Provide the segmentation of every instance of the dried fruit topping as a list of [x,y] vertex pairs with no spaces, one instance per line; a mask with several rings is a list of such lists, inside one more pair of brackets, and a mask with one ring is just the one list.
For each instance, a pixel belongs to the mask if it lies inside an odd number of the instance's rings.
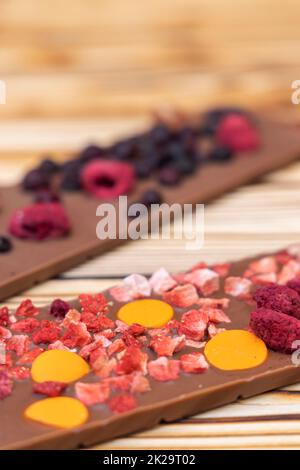
[[295,317],[300,319],[300,297],[296,291],[286,286],[282,286],[274,284],[276,285],[265,286],[260,288],[254,293],[253,297],[257,304],[257,308],[264,308],[281,312]]
[[199,307],[200,305],[202,309],[218,308],[216,309],[224,309],[228,308],[230,302],[228,298],[199,298],[198,303]]
[[79,312],[75,309],[70,309],[66,315],[65,316],[61,324],[62,327],[67,328],[71,323],[75,323],[75,324],[80,322],[81,316],[80,312]]
[[36,357],[41,354],[44,350],[41,348],[37,347],[24,353],[19,359],[17,362],[19,364],[32,364],[32,363]]
[[10,325],[9,312],[8,308],[5,306],[1,308],[0,309],[0,326],[5,327],[6,327]]
[[129,374],[135,371],[139,371],[146,375],[147,371],[147,364],[148,358],[147,354],[142,352],[138,347],[134,346],[129,346],[125,351],[122,357],[118,363],[116,367],[116,372],[118,375]]
[[121,285],[118,285],[113,287],[109,290],[110,295],[114,298],[112,299],[116,300],[118,302],[130,302],[128,301],[132,300],[130,294],[125,286]]
[[151,389],[149,381],[144,375],[138,372],[136,372],[132,374],[132,381],[130,390],[132,394],[137,393],[144,393],[150,391]]
[[231,265],[230,263],[219,263],[221,264],[216,264],[212,266],[212,268],[220,277],[224,277],[228,275]]
[[82,313],[86,312],[87,313],[91,313],[97,315],[97,314],[106,313],[108,309],[108,302],[104,295],[100,293],[95,295],[83,294],[79,295],[79,300],[81,307]]
[[39,309],[33,305],[32,301],[29,299],[24,299],[19,306],[16,311],[16,315],[19,316],[24,316],[28,317],[35,316],[39,314]]
[[10,330],[7,328],[0,326],[0,339],[6,339],[11,338],[12,334]]
[[8,237],[1,235],[0,238],[0,254],[2,253],[6,253],[11,251],[12,247],[12,243],[10,239]]
[[166,357],[160,357],[156,360],[148,362],[148,371],[151,377],[158,381],[168,381],[175,380],[179,377],[180,367],[180,361],[176,360],[171,360]]
[[194,352],[189,354],[185,354],[180,357],[180,365],[182,370],[187,373],[194,373],[196,374],[201,373],[207,370],[209,366],[204,356],[201,352]]
[[282,269],[278,275],[278,283],[281,284],[285,284],[290,280],[294,279],[296,277],[300,277],[300,263],[294,260],[290,260],[289,262],[282,267]]
[[79,399],[82,402],[88,406],[105,402],[108,398],[110,394],[110,389],[108,384],[104,382],[90,383],[77,382],[75,385],[75,389],[76,395]]
[[207,312],[203,310],[192,310],[185,312],[182,316],[181,321],[179,326],[179,330],[180,334],[184,334],[188,338],[196,341],[200,341],[203,339],[207,326],[209,318]]
[[45,395],[49,397],[55,397],[61,395],[61,394],[66,388],[68,384],[60,382],[50,381],[45,381],[47,382],[35,383],[33,385],[33,392],[39,394]]
[[59,339],[61,331],[59,326],[55,323],[51,321],[46,320],[42,320],[40,325],[40,329],[39,329],[33,333],[32,338],[32,339],[35,344],[48,343],[52,343]]
[[17,355],[18,356],[22,356],[29,348],[31,342],[28,336],[26,335],[16,335],[14,336],[13,336],[7,341],[6,346],[7,351],[14,351]]
[[12,394],[13,386],[13,382],[9,376],[8,376],[7,372],[3,371],[1,372],[0,370],[0,400],[2,400],[11,395]]
[[251,278],[252,283],[255,285],[267,285],[271,284],[276,283],[277,279],[277,277],[276,273],[268,273],[264,274],[261,274],[253,275]]
[[54,342],[49,344],[48,349],[49,350],[61,350],[70,351],[70,349],[63,344],[60,340],[58,340]]
[[259,308],[251,313],[250,322],[250,327],[251,331],[264,341],[269,348],[280,352],[289,354],[299,348],[300,328],[300,321],[296,318],[286,314],[266,308]]
[[158,356],[166,356],[171,357],[175,352],[179,351],[184,348],[185,344],[185,337],[184,335],[172,338],[169,336],[162,335],[158,335],[153,337],[150,343],[150,348],[154,350]]
[[83,346],[91,342],[91,336],[87,329],[86,325],[80,321],[79,323],[70,323],[63,335],[61,339],[62,343],[69,348],[72,349]]
[[124,342],[121,338],[118,338],[112,343],[108,346],[108,355],[111,356],[116,353],[123,351],[125,348],[126,350],[126,346]]
[[147,278],[146,277],[139,274],[133,274],[128,276],[123,279],[123,286],[130,296],[131,300],[136,299],[144,297],[149,297],[151,293],[151,287]]
[[223,331],[227,331],[223,328],[217,328],[215,324],[216,323],[209,323],[208,326],[208,334],[210,338],[214,337],[215,336],[219,333]]
[[122,413],[133,410],[137,407],[137,402],[134,396],[127,394],[122,394],[124,395],[120,395],[112,397],[108,402],[108,406],[112,412],[119,414]]
[[135,174],[133,166],[127,163],[101,159],[102,160],[93,161],[85,166],[82,171],[81,178],[83,188],[97,198],[109,200],[117,197],[120,195],[130,193],[135,184]]
[[17,210],[13,215],[10,221],[9,228],[10,233],[16,237],[24,239],[43,240],[47,238],[58,238],[66,235],[70,232],[71,228],[70,222],[62,204],[53,202],[51,203],[36,203]]
[[189,307],[197,303],[199,297],[196,288],[191,284],[187,284],[183,285],[180,285],[169,291],[164,293],[164,300],[169,303],[182,308]]
[[275,257],[271,256],[267,256],[260,259],[254,261],[250,263],[249,268],[250,272],[251,270],[253,274],[263,274],[274,273],[277,271],[278,267],[277,261]]
[[49,313],[55,317],[60,319],[64,318],[70,309],[70,304],[67,302],[61,299],[58,298],[54,300],[53,301],[50,306],[50,311]]
[[173,288],[178,284],[175,280],[168,272],[165,268],[160,268],[160,269],[153,273],[149,281],[151,287],[156,294],[161,295],[165,292]]
[[227,277],[225,281],[225,285],[224,287],[225,293],[241,300],[247,299],[250,295],[252,286],[252,282],[248,279],[241,277]]
[[133,323],[129,328],[127,331],[127,333],[135,337],[141,336],[142,335],[147,331],[145,327],[139,324],[135,323]]
[[207,310],[209,321],[215,323],[222,323],[222,322],[226,323],[230,323],[231,321],[229,317],[223,312],[223,310],[216,308],[212,308]]
[[259,133],[254,125],[246,115],[235,113],[230,113],[221,120],[216,131],[216,139],[219,144],[234,152],[250,151],[258,148],[260,144]]
[[23,319],[16,322],[11,325],[11,330],[15,332],[22,333],[27,333],[29,334],[33,332],[39,327],[40,323],[36,318],[29,317],[24,319]]
[[81,322],[83,322],[86,326],[89,332],[97,333],[103,330],[111,328],[114,328],[114,322],[109,318],[104,315],[102,315],[96,316],[95,314],[87,312],[83,312],[81,316]]
[[212,294],[219,289],[219,275],[211,269],[206,268],[202,269],[197,269],[190,272],[186,274],[184,278],[185,282],[191,283],[199,289],[203,295],[207,296]]
[[28,379],[30,376],[30,369],[26,367],[22,366],[15,366],[17,367],[10,368],[8,372],[10,378],[11,378],[14,380],[18,380],[22,381]]

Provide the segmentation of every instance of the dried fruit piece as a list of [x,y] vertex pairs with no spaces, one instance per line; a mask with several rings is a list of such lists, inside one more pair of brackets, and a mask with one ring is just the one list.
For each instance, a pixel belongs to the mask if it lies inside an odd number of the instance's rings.
[[137,393],[144,393],[150,391],[151,389],[149,381],[145,376],[138,372],[136,372],[132,374],[132,381],[130,390],[132,394]]
[[18,321],[15,323],[11,325],[11,330],[15,332],[22,333],[28,333],[28,334],[33,332],[40,326],[40,322],[37,319],[30,317]]
[[199,297],[196,288],[191,284],[186,284],[184,285],[180,285],[176,287],[170,291],[164,293],[164,300],[178,307],[182,308],[189,307],[197,303]]
[[111,328],[114,328],[115,324],[114,323],[111,319],[106,316],[102,314],[98,316],[92,313],[86,312],[85,312],[81,314],[81,322],[85,324],[89,332],[98,333],[103,330]]
[[205,372],[208,368],[209,366],[203,354],[199,352],[194,352],[189,354],[185,354],[180,357],[180,365],[183,371],[187,373],[193,373],[197,374]]
[[70,305],[69,303],[62,300],[63,299],[56,298],[58,299],[53,300],[50,306],[50,311],[49,313],[55,317],[60,319],[64,318],[70,309]]
[[75,385],[75,391],[77,396],[81,402],[88,406],[105,402],[108,398],[110,394],[110,389],[108,383],[103,382],[91,383],[87,383],[77,382]]
[[204,350],[206,358],[210,364],[219,369],[224,370],[242,370],[256,367],[260,365],[266,360],[268,353],[265,343],[259,338],[249,331],[241,330],[227,330],[218,334],[208,341]]
[[70,351],[58,350],[48,350],[39,355],[33,362],[31,370],[31,374],[34,381],[39,383],[43,382],[52,381],[66,383],[70,383],[76,381],[89,372],[89,366],[80,356]]
[[108,302],[106,298],[102,293],[99,293],[94,295],[86,294],[80,294],[79,297],[79,301],[81,306],[82,312],[86,312],[91,313],[96,315],[99,314],[103,314],[107,312],[108,308]]
[[39,314],[39,309],[33,305],[32,301],[29,299],[24,299],[19,306],[16,311],[16,315],[19,316],[23,316],[30,317],[35,316]]
[[246,299],[250,295],[252,286],[252,282],[248,279],[241,277],[227,277],[225,281],[225,285],[224,287],[225,293],[241,300]]
[[71,322],[67,328],[61,339],[64,345],[71,349],[78,348],[76,347],[81,347],[91,342],[91,336],[87,330],[86,326],[83,322],[75,323]]
[[153,290],[156,294],[161,295],[165,292],[173,288],[178,284],[175,280],[168,272],[165,268],[160,268],[160,269],[153,273],[150,279],[149,278],[149,282]]
[[206,309],[209,310],[210,308],[217,309],[223,309],[228,308],[230,302],[228,298],[199,298],[198,303],[199,307],[200,305],[202,309]]
[[55,397],[58,396],[66,389],[67,385],[66,383],[51,381],[45,381],[47,382],[35,383],[33,385],[33,392],[51,397]]
[[296,291],[286,286],[282,286],[274,284],[276,285],[265,286],[260,288],[254,293],[253,298],[256,302],[258,308],[264,308],[274,310],[288,314],[300,319],[300,297]]
[[184,278],[185,282],[191,283],[199,289],[204,296],[210,295],[219,290],[219,275],[214,271],[205,267],[204,269],[196,269],[191,272],[186,274]]
[[170,336],[160,335],[156,335],[151,341],[149,347],[154,350],[158,356],[165,356],[169,357],[173,356],[174,352],[180,351],[185,345],[185,337],[184,335],[172,338]]
[[277,271],[278,267],[277,261],[275,257],[273,256],[267,256],[262,258],[261,258],[250,263],[249,268],[250,272],[251,270],[253,274],[263,274],[274,273]]
[[137,299],[143,297],[149,297],[151,293],[151,287],[147,278],[146,277],[139,274],[132,274],[132,275],[125,277],[122,284],[129,294],[132,300]]
[[18,355],[16,356],[21,356],[28,350],[31,343],[30,338],[26,335],[16,335],[14,336],[13,336],[7,341],[6,346],[7,351],[13,351]]
[[119,414],[122,413],[130,411],[136,408],[137,406],[137,402],[133,395],[126,394],[122,394],[124,395],[120,395],[112,397],[108,402],[108,406],[112,412]]
[[179,330],[180,334],[184,334],[188,338],[196,341],[200,341],[203,339],[207,326],[209,318],[207,312],[204,310],[192,310],[185,312],[182,316],[181,321],[179,326]]
[[156,360],[148,362],[148,371],[151,377],[158,381],[170,381],[175,380],[179,377],[180,367],[180,361],[176,360],[170,360],[166,357],[160,357]]
[[1,308],[0,309],[0,326],[5,327],[6,327],[10,325],[9,312],[8,308],[5,306]]
[[0,400],[2,400],[11,395],[13,390],[13,382],[9,376],[8,375],[6,371],[0,371]]
[[290,260],[287,264],[284,265],[282,269],[278,275],[278,283],[283,285],[287,283],[290,279],[291,280],[296,277],[300,277],[300,263],[294,260]]
[[122,321],[129,325],[136,323],[148,328],[156,328],[164,325],[172,318],[173,314],[173,310],[171,306],[165,302],[160,300],[152,299],[143,299],[139,300],[133,301],[122,306],[118,312],[118,318]]
[[41,348],[35,348],[31,350],[26,352],[21,356],[17,362],[19,364],[32,364],[32,363],[36,357],[38,357],[44,350]]
[[85,423],[88,418],[88,413],[87,409],[83,403],[75,398],[67,397],[54,397],[52,398],[48,398],[35,402],[27,407],[23,415],[28,419],[47,425],[67,429],[76,427]]
[[254,125],[247,116],[236,113],[230,113],[222,119],[217,127],[216,134],[216,139],[219,144],[234,152],[252,151],[258,148],[260,144],[260,140],[258,132]]
[[80,312],[79,312],[75,309],[70,309],[65,316],[61,324],[62,327],[66,328],[72,323],[76,324],[80,322],[81,316]]
[[300,278],[295,278],[289,281],[288,280],[287,287],[288,287],[294,290],[300,295]]
[[36,344],[46,343],[47,344],[52,343],[59,339],[61,332],[60,327],[55,323],[51,321],[47,320],[42,320],[41,324],[39,329],[33,333],[32,338],[33,342]]
[[22,366],[16,366],[11,368],[10,368],[8,372],[10,378],[15,379],[13,380],[18,380],[22,381],[28,379],[30,376],[30,369],[26,367]]
[[223,310],[216,308],[210,308],[212,309],[207,309],[208,317],[210,322],[217,323],[230,323],[231,321],[229,317],[223,312]]
[[125,351],[117,365],[115,370],[118,375],[129,374],[136,371],[139,371],[146,375],[147,372],[147,364],[148,358],[147,354],[143,352],[137,347],[133,346],[129,346]]

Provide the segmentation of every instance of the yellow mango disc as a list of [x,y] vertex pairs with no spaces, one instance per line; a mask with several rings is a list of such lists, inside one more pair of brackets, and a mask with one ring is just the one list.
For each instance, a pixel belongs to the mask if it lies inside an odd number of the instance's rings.
[[259,338],[250,332],[243,330],[228,330],[218,334],[208,341],[205,347],[205,355],[209,363],[217,368],[224,370],[239,370],[253,368],[258,366],[266,360],[268,353],[265,343]]
[[27,407],[23,415],[27,418],[46,425],[54,426],[60,428],[71,428],[79,426],[85,423],[88,418],[88,411],[85,405],[80,401],[74,398],[68,397],[56,397],[52,398],[48,398],[35,402]]
[[77,354],[66,350],[48,350],[39,355],[33,362],[31,370],[32,379],[36,382],[55,381],[66,383],[70,383],[76,381],[89,372],[89,367],[86,361]]
[[136,323],[148,328],[158,328],[166,324],[173,316],[173,309],[170,305],[163,301],[154,299],[143,299],[139,300],[133,301],[122,306],[118,312],[118,318],[122,321],[129,325]]

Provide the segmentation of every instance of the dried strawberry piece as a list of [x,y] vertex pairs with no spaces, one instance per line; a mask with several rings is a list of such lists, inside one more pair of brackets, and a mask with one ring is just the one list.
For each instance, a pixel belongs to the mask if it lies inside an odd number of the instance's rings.
[[71,323],[79,323],[81,318],[81,314],[75,309],[70,309],[66,315],[65,316],[61,324],[61,325],[63,328],[67,328]]
[[268,273],[264,274],[252,275],[251,280],[254,285],[265,285],[272,284],[277,282],[277,277],[276,273]]
[[214,337],[215,336],[219,333],[225,331],[225,329],[223,328],[217,328],[215,324],[216,323],[209,323],[208,326],[208,334],[210,338]]
[[124,342],[121,338],[117,338],[108,348],[108,355],[111,356],[116,353],[117,353],[126,349],[126,346]]
[[98,342],[104,348],[108,348],[108,347],[111,343],[111,342],[104,334],[103,336],[103,332],[99,333],[94,334],[94,340]]
[[101,335],[105,337],[110,340],[114,338],[116,336],[116,332],[109,328],[104,330],[101,333]]
[[193,347],[191,348],[201,349],[205,347],[206,342],[196,341],[190,339],[186,339],[185,343],[187,347]]
[[135,323],[131,325],[130,326],[127,332],[127,333],[135,337],[143,335],[146,331],[146,328],[139,324]]
[[2,400],[11,395],[13,390],[13,382],[9,376],[8,376],[7,372],[3,371],[1,372],[0,370],[0,400]]
[[223,309],[228,308],[230,302],[228,298],[199,298],[198,303],[199,307],[200,305],[202,309],[211,309],[209,308]]
[[8,308],[5,306],[1,308],[0,309],[0,326],[5,327],[6,327],[10,325],[9,312]]
[[147,372],[147,364],[148,358],[147,354],[142,352],[138,347],[133,346],[129,346],[126,350],[116,367],[116,372],[118,375],[129,374],[135,371],[139,371],[146,375]]
[[8,339],[12,337],[12,335],[11,331],[7,328],[0,326],[0,339]]
[[278,267],[277,261],[275,257],[273,256],[267,256],[262,258],[261,258],[250,263],[249,268],[253,273],[254,274],[263,274],[274,273],[277,271]]
[[86,326],[88,331],[96,333],[109,328],[114,328],[115,325],[113,321],[109,318],[104,315],[102,315],[96,316],[95,314],[87,312],[83,312],[81,316],[81,320]]
[[300,319],[300,297],[296,291],[286,286],[275,285],[265,286],[257,289],[252,298],[256,301],[258,308],[264,308],[282,312]]
[[192,373],[197,374],[205,372],[208,368],[209,366],[204,356],[201,352],[192,352],[194,353],[185,354],[180,357],[180,365],[183,371],[187,373]]
[[176,360],[170,360],[166,357],[160,357],[156,360],[148,362],[148,371],[151,377],[158,381],[168,381],[175,380],[179,377],[180,365],[180,361]]
[[96,374],[97,375],[102,378],[104,378],[108,377],[111,373],[111,372],[115,370],[116,366],[116,359],[112,358],[113,359],[109,359],[106,352],[103,348],[98,348],[92,352],[90,356],[90,362],[91,366]]
[[132,301],[131,296],[128,290],[125,286],[121,285],[119,285],[112,287],[109,291],[110,294],[113,298],[115,300],[118,302],[129,302],[131,299]]
[[197,269],[185,275],[185,282],[191,283],[199,289],[204,296],[210,295],[219,290],[219,275],[214,271],[205,267],[204,269]]
[[151,293],[151,287],[149,282],[147,278],[146,277],[139,274],[131,274],[131,275],[124,278],[122,284],[125,288],[129,294],[131,299],[136,299],[145,297],[149,297]]
[[87,328],[85,324],[81,322],[78,323],[71,323],[67,328],[61,339],[62,343],[69,348],[72,349],[83,346],[92,341],[90,333],[87,330]]
[[18,355],[16,356],[21,356],[28,350],[31,343],[30,338],[26,335],[16,335],[14,336],[13,336],[7,341],[6,346],[7,351],[13,351]]
[[101,338],[98,338],[94,341],[82,347],[79,353],[81,357],[85,358],[83,359],[88,359],[92,353],[94,351],[99,349],[104,350],[111,342],[104,337],[99,337]]
[[161,295],[165,292],[175,287],[177,284],[176,280],[171,276],[165,268],[160,268],[160,269],[154,272],[151,277],[149,281],[150,285],[155,293],[159,295]]
[[[278,263],[283,264],[283,265],[288,263],[288,262],[294,258],[294,256],[293,256],[286,251],[287,250],[282,250],[274,255],[275,258]],[[296,257],[298,257],[297,255]]]
[[220,277],[224,277],[227,276],[231,267],[231,264],[229,263],[222,263],[218,264],[214,264],[212,267],[212,268]]
[[69,351],[71,349],[67,347],[59,340],[58,340],[54,342],[49,344],[48,349],[49,350],[65,350]]
[[120,391],[130,391],[132,385],[133,379],[133,374],[129,374],[125,375],[122,375],[114,377],[108,378],[107,380],[110,386],[113,390]]
[[178,307],[185,308],[197,303],[199,297],[196,288],[191,284],[186,284],[184,285],[180,285],[171,290],[172,291],[165,292],[163,297],[165,301]]
[[61,299],[58,298],[53,300],[50,306],[50,310],[49,313],[55,317],[61,319],[63,319],[66,315],[70,309],[70,304],[67,302]]
[[291,256],[296,258],[300,258],[300,243],[296,243],[289,245],[286,251],[287,254]]
[[208,316],[210,321],[214,323],[230,323],[231,321],[229,317],[223,312],[223,310],[215,308],[212,308],[207,310]]
[[120,395],[112,397],[108,402],[108,406],[111,411],[118,414],[130,411],[136,408],[137,406],[137,402],[133,395],[126,394],[122,394],[124,395]]
[[32,364],[32,363],[36,357],[37,357],[44,351],[42,348],[38,348],[38,347],[24,353],[19,359],[17,362],[19,364]]
[[29,318],[22,319],[11,325],[11,330],[15,332],[22,333],[31,333],[37,329],[39,327],[40,323],[38,320],[32,317],[27,317]]
[[108,383],[104,382],[90,383],[77,382],[75,385],[75,389],[76,395],[81,402],[88,406],[103,403],[107,400],[110,394],[110,389]]
[[22,381],[28,379],[30,376],[30,369],[26,367],[22,366],[17,366],[12,368],[8,370],[9,377],[15,380],[19,380]]
[[203,339],[207,326],[209,318],[207,312],[203,310],[190,310],[190,311],[183,313],[180,324],[179,329],[180,334],[183,334],[189,339],[200,341]]
[[81,306],[82,312],[86,312],[91,313],[97,315],[97,314],[106,313],[108,309],[108,302],[104,295],[100,293],[95,295],[83,294],[79,295],[79,301]]
[[171,357],[175,352],[179,351],[184,348],[185,344],[185,337],[184,335],[172,338],[169,336],[162,335],[158,335],[153,338],[150,343],[149,347],[155,351],[158,356],[166,356]]
[[279,272],[278,277],[278,283],[283,285],[287,283],[288,281],[293,279],[296,277],[300,277],[300,263],[294,260],[290,260],[287,264],[283,266],[282,270]]
[[197,270],[199,269],[203,269],[208,267],[207,263],[203,261],[201,261],[192,266],[191,271]]
[[33,305],[32,301],[29,299],[24,299],[19,306],[16,311],[16,315],[19,316],[23,316],[30,317],[35,316],[39,314],[39,309]]
[[245,299],[250,295],[252,286],[252,282],[248,279],[241,277],[227,277],[225,281],[225,285],[224,287],[225,293],[241,300]]
[[32,339],[35,344],[48,343],[52,343],[59,339],[61,332],[60,327],[55,323],[51,321],[47,320],[42,320],[41,324],[40,325],[40,329],[33,333],[32,338]]
[[116,320],[116,330],[115,328],[116,333],[122,333],[122,334],[126,331],[128,331],[129,327],[130,326],[120,320]]
[[152,338],[158,336],[165,336],[169,335],[171,330],[174,328],[178,329],[177,328],[179,323],[176,319],[175,322],[177,323],[173,323],[174,321],[175,320],[170,320],[172,321],[168,322],[167,327],[161,328],[155,328],[151,329],[148,331],[148,335]]
[[258,131],[254,125],[247,116],[236,113],[230,113],[221,120],[216,130],[216,139],[219,144],[234,152],[239,152],[255,150],[260,146],[260,140]]
[[127,331],[123,333],[122,338],[124,342],[127,347],[132,346],[137,347],[135,348],[140,348],[141,344],[139,340],[139,338],[137,338],[130,334]]
[[61,395],[62,392],[67,388],[68,384],[60,382],[52,381],[44,381],[46,382],[38,383],[34,383],[33,386],[33,392],[39,394],[45,395],[49,397],[55,397]]
[[130,390],[132,394],[139,393],[144,393],[150,391],[151,389],[149,381],[144,375],[139,372],[136,372],[132,374],[132,381]]

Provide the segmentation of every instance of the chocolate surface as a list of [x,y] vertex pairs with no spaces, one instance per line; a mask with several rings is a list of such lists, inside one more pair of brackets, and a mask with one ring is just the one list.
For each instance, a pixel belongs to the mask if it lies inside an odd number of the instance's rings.
[[[154,426],[161,422],[169,422],[232,402],[239,398],[249,397],[275,388],[297,382],[300,378],[300,369],[292,364],[290,355],[269,351],[268,358],[263,364],[256,368],[240,371],[224,371],[216,369],[212,365],[204,374],[182,374],[176,381],[164,382],[158,382],[149,377],[151,388],[150,392],[138,395],[138,407],[133,411],[116,416],[111,413],[105,404],[97,405],[90,407],[90,419],[86,424],[79,428],[72,430],[57,430],[24,419],[22,415],[26,406],[40,398],[32,393],[32,384],[30,379],[16,384],[13,394],[0,402],[0,415],[1,419],[0,438],[0,449],[67,449],[87,446],[140,430]],[[247,328],[249,321],[249,313],[253,308],[243,302],[230,297],[230,303],[226,312],[232,322],[223,326],[227,329]],[[229,274],[235,276],[242,275],[250,260],[248,259],[232,264]],[[115,302],[109,313],[109,317],[113,318],[121,305]],[[223,280],[220,289],[213,297],[219,298],[224,297]],[[190,309],[175,309],[175,317],[179,318],[183,312]],[[73,386],[67,389],[66,395],[74,396]],[[49,307],[44,307],[42,316],[48,317]],[[91,373],[84,381],[96,380]],[[179,354],[175,352],[174,359]]]
[[[13,251],[0,254],[0,300],[17,293],[72,267],[121,243],[124,240],[99,240],[96,236],[96,225],[98,220],[96,216],[96,208],[101,202],[81,192],[64,194],[63,202],[71,219],[73,229],[71,235],[64,238],[55,240],[35,241],[13,239]],[[244,153],[225,163],[219,163],[202,166],[191,176],[186,178],[179,186],[173,187],[160,186],[157,182],[150,180],[139,182],[134,193],[130,196],[129,201],[137,201],[145,189],[155,187],[160,191],[164,202],[171,203],[205,203],[229,190],[233,189],[297,159],[300,152],[300,134],[298,129],[268,122],[261,118],[258,122],[262,138],[262,145],[260,150],[256,152]],[[6,233],[9,219],[14,210],[32,202],[32,195],[22,191],[20,187],[0,188],[0,197],[2,201],[3,210],[0,214],[0,233]]]

